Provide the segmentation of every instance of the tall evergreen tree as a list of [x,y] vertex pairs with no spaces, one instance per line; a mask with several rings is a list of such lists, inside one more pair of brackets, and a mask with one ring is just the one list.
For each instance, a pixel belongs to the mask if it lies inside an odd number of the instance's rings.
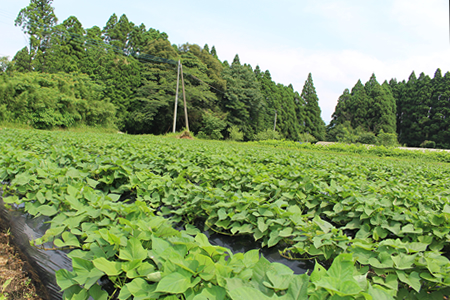
[[213,45],[211,49],[211,52],[210,52],[213,57],[217,59],[218,59],[218,57],[215,46]]
[[252,139],[257,130],[257,123],[261,100],[262,96],[260,90],[260,85],[253,71],[250,66],[240,64],[239,56],[236,55],[230,67],[223,70],[223,76],[227,83],[227,88],[223,102],[223,111],[228,112],[227,121],[229,125],[235,125],[239,127],[244,134],[246,139]]
[[29,41],[29,52],[31,65],[29,69],[34,71],[39,66],[42,71],[45,71],[46,64],[45,59],[45,54],[52,32],[52,28],[57,22],[57,18],[54,12],[54,9],[51,5],[54,0],[31,0],[29,5],[20,11],[15,21],[15,25],[21,27],[24,32],[30,36]]
[[12,69],[13,70],[20,72],[28,72],[32,71],[32,59],[28,51],[28,47],[24,47],[16,53],[12,61],[13,62]]
[[363,84],[359,79],[358,81],[352,89],[351,92],[351,100],[348,106],[347,111],[351,114],[350,118],[351,118],[351,128],[357,128],[359,127],[366,131],[370,131],[370,126],[367,117],[368,112],[371,101],[370,97],[367,94]]
[[389,86],[391,90],[393,96],[396,102],[397,111],[396,114],[396,118],[397,130],[398,140],[401,144],[405,144],[400,140],[402,140],[403,128],[403,120],[405,116],[404,117],[403,106],[403,102],[402,100],[404,96],[406,83],[404,80],[400,82],[397,82],[397,79],[394,78],[389,81]]
[[400,138],[400,142],[408,145],[409,146],[417,147],[428,138],[431,124],[430,121],[430,114],[432,107],[431,101],[432,91],[431,79],[423,73],[420,74],[419,78],[416,78],[414,73],[410,75],[410,79],[406,85],[405,94],[402,100],[402,110],[403,114],[401,126],[402,126],[402,134]]
[[397,100],[397,104],[400,108],[397,114],[397,123],[399,127],[398,131],[399,141],[400,143],[405,144],[409,146],[418,146],[420,143],[419,139],[415,137],[411,140],[412,137],[416,135],[415,131],[419,130],[417,122],[413,119],[413,115],[415,111],[415,99],[417,92],[416,90],[417,86],[416,87],[417,78],[414,71],[410,75],[408,80],[403,87],[402,92]]
[[72,16],[59,25],[55,26],[54,25],[52,38],[50,39],[49,46],[47,50],[47,72],[51,73],[64,72],[76,72],[80,71],[80,62],[86,54],[85,48],[86,38],[85,36],[86,32],[82,25],[76,17]]
[[[160,134],[168,132],[172,128],[173,114],[173,109],[175,98],[177,75],[176,66],[167,63],[151,61],[143,59],[141,61],[141,78],[140,85],[132,98],[129,109],[129,113],[126,125],[126,130],[131,133],[149,133]],[[171,45],[169,41],[162,39],[158,39],[147,45],[143,52],[144,58],[146,54],[172,60],[178,60],[178,54]]]
[[320,108],[318,104],[319,99],[318,99],[314,85],[311,73],[309,73],[307,80],[306,80],[302,90],[301,97],[306,104],[305,109],[305,127],[306,132],[312,135],[319,140],[324,140],[326,131],[325,124],[321,117],[321,112]]
[[368,129],[373,132],[377,134],[381,130],[387,133],[396,133],[396,106],[395,101],[391,93],[384,88],[378,83],[374,73],[365,85],[366,94],[371,98],[371,102],[367,110],[366,118],[368,123]]
[[345,89],[343,93],[339,98],[334,113],[332,114],[332,118],[329,125],[328,126],[329,130],[340,124],[342,124],[346,122],[347,121],[351,122],[353,118],[353,114],[354,112],[350,109],[351,101],[351,97],[349,89]]
[[448,71],[443,77],[439,68],[436,72],[432,82],[433,88],[431,103],[432,103],[429,114],[430,119],[429,134],[429,139],[436,142],[436,146],[440,148],[450,148],[450,78],[450,74]]

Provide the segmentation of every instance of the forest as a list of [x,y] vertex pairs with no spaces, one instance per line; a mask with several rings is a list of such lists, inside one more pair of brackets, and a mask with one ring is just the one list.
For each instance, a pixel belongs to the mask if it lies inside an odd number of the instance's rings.
[[[191,131],[204,138],[221,139],[229,136],[231,131],[237,139],[252,140],[266,136],[298,140],[307,133],[319,140],[325,139],[325,123],[321,120],[317,96],[310,73],[300,94],[291,85],[287,86],[273,82],[269,71],[263,71],[257,66],[254,70],[250,65],[241,63],[237,54],[232,62],[220,61],[214,46],[190,44],[172,45],[167,34],[141,24],[137,26],[124,15],[120,16],[113,14],[103,28],[95,27],[85,29],[76,17],[72,16],[59,24],[50,0],[32,0],[29,5],[21,10],[15,22],[30,36],[29,46],[17,52],[11,62],[3,60],[2,75],[0,79],[0,103],[3,112],[0,117],[4,121],[24,122],[36,128],[70,127],[79,124],[106,126],[114,125],[121,131],[133,134],[164,134],[172,130],[177,79],[177,65],[179,60],[183,68],[189,125]],[[179,101],[178,107],[177,130],[185,128],[183,101]]]
[[[220,61],[216,48],[187,43],[180,45],[171,44],[167,33],[131,22],[124,13],[120,17],[114,13],[103,27],[85,28],[74,15],[59,23],[51,0],[31,0],[29,5],[20,11],[15,22],[29,37],[29,46],[19,50],[10,62],[5,56],[0,61],[0,121],[26,124],[37,129],[68,128],[81,125],[111,127],[130,134],[164,134],[172,131],[177,81],[178,61],[182,64],[185,84],[189,129],[200,138],[245,140],[284,139],[298,141],[314,141],[323,140],[343,142],[449,148],[449,124],[450,74],[442,75],[438,68],[433,79],[423,73],[417,78],[413,72],[407,82],[394,79],[379,84],[374,73],[365,85],[359,80],[350,92],[347,88],[340,97],[329,126],[322,120],[319,101],[310,72],[300,93],[291,86],[274,82],[269,71],[241,62],[237,53],[232,62]],[[178,101],[177,131],[186,127],[183,101]]]
[[351,91],[345,89],[339,99],[331,121],[327,128],[327,133],[329,141],[338,141],[351,143],[359,141],[371,144],[376,139],[375,134],[396,134],[400,144],[412,147],[441,148],[450,149],[450,73],[442,74],[441,70],[437,69],[432,79],[422,72],[417,79],[414,70],[407,81],[398,81],[393,79],[380,85],[373,74],[368,82],[363,85],[359,79]]

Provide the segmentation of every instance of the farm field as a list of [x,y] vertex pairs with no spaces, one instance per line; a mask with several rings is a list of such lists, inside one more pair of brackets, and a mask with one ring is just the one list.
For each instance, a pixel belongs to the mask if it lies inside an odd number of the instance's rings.
[[[51,218],[50,227],[44,236],[33,242],[38,247],[69,249],[74,271],[59,270],[56,277],[66,299],[86,299],[90,296],[96,299],[259,299],[443,299],[450,294],[450,221],[450,172],[446,154],[402,154],[401,150],[372,149],[367,153],[357,154],[354,146],[338,146],[321,151],[321,147],[283,144],[277,147],[270,143],[233,143],[195,140],[180,140],[164,137],[52,132],[30,130],[4,129],[0,132],[0,178],[4,189],[3,201],[13,207],[20,206],[32,216],[44,215]],[[282,264],[269,262],[255,250],[234,254],[227,248],[211,245],[199,224],[212,231],[229,236],[243,235],[257,242],[259,247],[280,247],[282,256],[295,260],[316,260],[315,267],[306,274],[297,274]],[[100,278],[107,278],[114,288],[107,291],[98,284]]]

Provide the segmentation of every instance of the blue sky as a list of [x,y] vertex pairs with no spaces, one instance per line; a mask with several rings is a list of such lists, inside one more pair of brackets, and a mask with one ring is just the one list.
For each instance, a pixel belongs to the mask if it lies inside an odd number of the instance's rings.
[[[215,46],[220,59],[232,61],[235,54],[239,54],[241,63],[247,63],[253,66],[259,65],[262,70],[269,70],[274,81],[287,85],[291,83],[300,93],[308,74],[312,73],[324,121],[328,124],[339,97],[345,88],[351,89],[360,78],[364,84],[374,72],[379,82],[393,78],[400,80],[407,79],[413,70],[418,75],[422,72],[432,77],[438,67],[444,72],[450,71],[449,4],[447,0],[315,0],[259,0],[229,0],[209,1],[199,0],[183,1],[179,0],[151,1],[55,0],[53,6],[60,22],[72,15],[76,16],[86,29],[95,25],[102,28],[114,12],[119,16],[125,13],[130,21],[166,32],[171,42],[177,44],[186,43]],[[29,5],[29,0],[0,0],[0,56],[12,56],[27,44],[27,38],[20,29],[14,26],[14,20],[20,9]]]

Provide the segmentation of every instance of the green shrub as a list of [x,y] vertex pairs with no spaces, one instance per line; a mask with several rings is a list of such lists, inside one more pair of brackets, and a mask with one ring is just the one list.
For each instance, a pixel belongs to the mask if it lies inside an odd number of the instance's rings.
[[223,139],[223,136],[220,130],[217,129],[212,131],[209,137],[211,138],[209,139],[218,140]]
[[82,125],[108,127],[114,127],[116,109],[113,104],[105,99],[102,91],[103,87],[96,84],[86,75],[73,73],[69,74],[62,73],[51,74],[31,72],[29,73],[11,73],[11,75],[2,75],[0,82],[0,107],[3,112],[0,116],[0,120],[6,122],[27,124],[40,129],[51,129],[55,127],[66,128]]
[[232,127],[228,128],[229,136],[230,140],[237,141],[242,141],[244,138],[244,133],[240,131],[239,127],[237,126],[230,126]]
[[299,139],[300,142],[312,143],[316,143],[318,141],[315,137],[308,133],[302,133],[304,134],[300,134]]
[[211,139],[218,140],[223,139],[222,132],[227,125],[224,119],[225,117],[224,115],[220,115],[209,110],[204,112],[203,117],[201,130],[198,132],[197,137],[203,139]]
[[349,121],[347,121],[342,124],[337,125],[331,128],[328,128],[327,137],[327,141],[344,143],[348,144],[357,142],[358,136],[360,133],[364,132],[360,129],[362,128],[354,129],[353,129]]
[[209,138],[207,134],[206,135],[203,131],[199,131],[196,135],[197,138],[200,139],[207,139]]
[[392,146],[398,146],[397,134],[395,133],[386,133],[382,130],[381,130],[377,137],[377,139],[378,145],[382,145],[387,147]]
[[420,144],[420,147],[425,148],[434,148],[436,147],[436,143],[433,141],[426,140]]
[[265,140],[278,140],[282,139],[282,138],[281,134],[276,131],[269,129],[266,130],[258,133],[255,135],[254,140],[258,141]]
[[356,142],[364,144],[370,144],[374,145],[377,144],[377,138],[373,132],[365,132],[358,136]]

